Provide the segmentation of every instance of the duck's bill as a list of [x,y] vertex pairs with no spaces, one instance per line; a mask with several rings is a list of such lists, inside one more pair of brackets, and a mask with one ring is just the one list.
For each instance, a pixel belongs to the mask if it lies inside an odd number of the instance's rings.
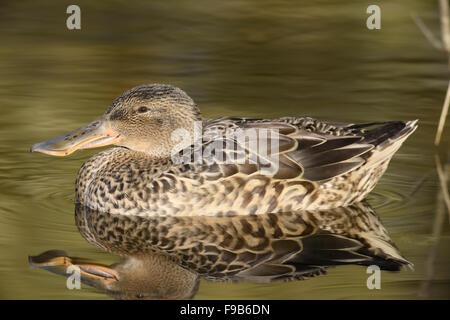
[[35,144],[31,148],[30,152],[39,152],[56,156],[66,156],[79,149],[84,149],[100,147],[115,144],[119,138],[119,134],[112,129],[111,128],[108,121],[103,117],[101,117],[87,125],[68,133],[40,143]]
[[99,264],[83,262],[83,259],[68,257],[64,251],[54,250],[49,250],[37,256],[29,256],[29,263],[31,267],[38,268],[60,275],[71,278],[71,285],[77,286],[76,280],[85,284],[105,291],[111,283],[117,282],[119,280],[117,271],[109,267]]

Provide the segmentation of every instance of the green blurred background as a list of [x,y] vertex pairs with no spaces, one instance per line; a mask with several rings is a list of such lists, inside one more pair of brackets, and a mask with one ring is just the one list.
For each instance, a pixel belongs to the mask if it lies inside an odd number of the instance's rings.
[[[438,151],[444,162],[448,159],[450,128],[446,127],[440,149],[432,145],[449,78],[446,55],[430,45],[412,20],[411,13],[420,14],[426,24],[438,35],[439,30],[437,2],[420,0],[398,1],[245,1],[80,1],[75,2],[57,1],[1,1],[0,10],[0,299],[105,299],[105,295],[84,286],[82,290],[67,290],[64,278],[39,270],[29,268],[27,257],[51,249],[66,250],[70,255],[91,258],[107,264],[118,259],[91,246],[79,235],[74,222],[74,181],[80,165],[98,150],[78,152],[65,159],[27,153],[31,145],[85,124],[103,113],[114,98],[127,89],[143,83],[167,83],[181,87],[197,102],[206,118],[228,115],[261,117],[310,116],[325,120],[352,122],[420,119],[420,127],[395,156],[386,174],[369,198],[403,255],[415,264],[415,271],[382,272],[382,290],[367,290],[365,268],[353,266],[334,268],[328,275],[305,281],[267,285],[244,283],[233,284],[202,282],[197,298],[204,299],[234,298],[239,299],[385,299],[450,298],[450,246],[448,214],[441,223],[436,219],[439,187],[433,156]],[[81,30],[70,31],[66,27],[66,7],[75,3],[81,7]],[[366,8],[371,4],[379,4],[382,15],[381,30],[368,30]],[[441,230],[440,237],[432,236],[433,231]]]

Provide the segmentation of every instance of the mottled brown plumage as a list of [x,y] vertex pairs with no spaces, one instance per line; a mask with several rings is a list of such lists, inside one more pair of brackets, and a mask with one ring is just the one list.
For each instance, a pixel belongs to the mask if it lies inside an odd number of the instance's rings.
[[[278,213],[305,210],[324,210],[350,205],[363,199],[374,187],[385,171],[391,158],[405,140],[417,127],[416,121],[405,122],[397,121],[370,123],[357,125],[332,123],[306,118],[295,118],[291,117],[268,120],[261,119],[229,118],[202,120],[200,136],[196,138],[196,122],[201,119],[199,111],[192,99],[180,89],[167,85],[144,85],[129,90],[114,101],[103,116],[92,123],[73,132],[33,146],[31,150],[57,155],[66,155],[79,149],[115,144],[119,146],[99,153],[87,161],[79,172],[76,184],[76,202],[96,210],[123,215],[158,216],[176,216],[197,215],[220,216]],[[254,133],[249,139],[259,147],[264,141],[268,147],[266,153],[250,147],[232,134],[242,131]],[[177,130],[184,130],[190,137],[187,143],[180,143],[173,137]],[[216,148],[199,162],[194,156],[198,150],[203,156],[208,148],[221,146],[220,151]],[[244,159],[245,160],[223,163],[222,159]]]

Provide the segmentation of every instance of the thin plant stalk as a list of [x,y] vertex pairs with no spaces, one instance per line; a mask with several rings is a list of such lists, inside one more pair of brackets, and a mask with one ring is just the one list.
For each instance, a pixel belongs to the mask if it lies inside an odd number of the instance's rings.
[[450,197],[448,188],[446,175],[441,164],[439,156],[435,153],[435,158],[437,170],[438,175],[440,183],[444,201],[446,205],[449,216],[450,218]]
[[446,96],[441,113],[438,128],[436,133],[435,142],[434,142],[436,146],[438,146],[440,142],[445,123],[449,108],[450,100],[450,81],[449,83]]
[[448,52],[450,52],[450,25],[449,8],[449,4],[448,0],[439,0],[440,6],[440,13],[441,29],[441,33],[443,48]]

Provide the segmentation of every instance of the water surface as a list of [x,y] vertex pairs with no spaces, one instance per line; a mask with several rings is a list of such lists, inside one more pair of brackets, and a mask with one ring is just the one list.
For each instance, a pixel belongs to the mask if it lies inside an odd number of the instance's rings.
[[66,30],[66,4],[53,1],[4,1],[0,13],[1,44],[0,49],[0,250],[0,298],[39,299],[105,299],[105,295],[93,289],[67,290],[63,278],[29,267],[27,257],[51,249],[63,249],[70,254],[111,263],[119,259],[88,244],[80,235],[74,221],[74,181],[80,165],[98,150],[77,152],[69,157],[59,158],[27,153],[31,145],[81,126],[101,115],[114,98],[127,89],[143,83],[167,83],[181,87],[197,102],[205,118],[228,115],[258,117],[309,116],[330,121],[353,122],[420,119],[419,128],[408,140],[394,158],[387,172],[368,199],[404,256],[415,264],[415,271],[382,272],[382,290],[368,290],[366,269],[357,265],[333,268],[328,275],[304,281],[272,284],[202,282],[196,298],[205,299],[315,299],[386,299],[449,298],[450,245],[448,215],[444,216],[439,237],[434,236],[439,186],[433,155],[438,151],[443,162],[448,162],[449,129],[447,124],[440,149],[436,149],[432,144],[449,77],[446,56],[431,47],[412,20],[410,13],[421,13],[434,32],[438,32],[437,5],[431,1],[382,1],[382,30],[370,31],[365,26],[367,1],[313,1],[303,4],[287,1],[238,1],[226,2],[199,0],[173,3],[126,1],[99,2],[77,1],[82,11],[82,30],[76,31]]

